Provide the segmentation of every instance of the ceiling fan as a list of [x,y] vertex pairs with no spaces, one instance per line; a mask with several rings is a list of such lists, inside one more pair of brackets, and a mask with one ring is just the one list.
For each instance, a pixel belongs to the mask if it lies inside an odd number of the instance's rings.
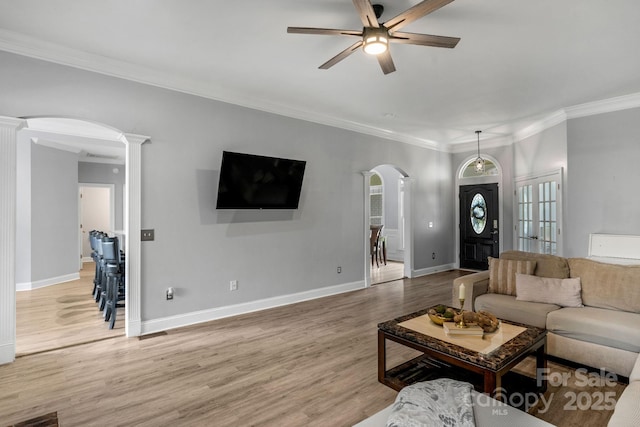
[[461,38],[403,32],[397,31],[412,22],[452,2],[454,0],[424,0],[393,18],[383,23],[377,22],[384,9],[382,5],[372,5],[370,0],[353,0],[354,5],[359,14],[364,27],[361,31],[302,27],[288,27],[286,32],[291,33],[329,35],[355,36],[361,39],[320,66],[319,69],[328,69],[353,53],[360,47],[367,53],[377,56],[380,65],[384,74],[388,74],[396,70],[389,49],[389,42],[437,47],[454,48]]

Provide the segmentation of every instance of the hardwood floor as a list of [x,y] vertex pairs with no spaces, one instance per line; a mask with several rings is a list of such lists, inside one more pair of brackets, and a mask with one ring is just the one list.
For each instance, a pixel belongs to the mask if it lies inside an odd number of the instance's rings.
[[[106,425],[141,426],[350,426],[391,404],[397,393],[377,381],[377,324],[432,304],[450,302],[451,281],[465,272],[449,271],[409,280],[400,280],[352,292],[174,330],[143,339],[121,337],[20,357],[12,364],[0,366],[0,420],[6,425],[54,412],[63,426],[102,426]],[[397,363],[414,354],[412,350],[390,343],[388,347],[389,363]]]
[[23,355],[124,335],[124,310],[119,310],[116,323],[113,330],[108,329],[108,324],[103,321],[102,315],[91,295],[95,270],[94,262],[83,264],[79,280],[72,281],[29,291],[16,292],[16,347],[17,355]]
[[404,276],[404,264],[401,262],[391,261],[387,261],[386,265],[381,263],[379,266],[374,265],[371,269],[371,284],[377,284],[384,283],[395,280],[402,279]]

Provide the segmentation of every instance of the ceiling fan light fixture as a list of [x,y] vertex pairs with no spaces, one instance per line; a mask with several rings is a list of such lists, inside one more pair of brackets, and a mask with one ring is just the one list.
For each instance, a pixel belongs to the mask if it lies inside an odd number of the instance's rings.
[[367,54],[374,55],[378,55],[383,53],[387,51],[389,41],[387,32],[384,28],[380,27],[381,28],[365,28],[363,36],[363,49]]

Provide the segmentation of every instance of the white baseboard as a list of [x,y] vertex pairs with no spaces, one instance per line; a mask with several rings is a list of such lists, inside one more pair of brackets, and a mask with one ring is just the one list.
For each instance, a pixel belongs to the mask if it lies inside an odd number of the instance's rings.
[[55,277],[44,279],[38,281],[30,282],[16,283],[16,291],[27,291],[58,284],[79,279],[80,277],[79,273],[71,273],[71,274]]
[[91,257],[83,257],[82,260],[83,263],[94,262],[93,258]]
[[358,281],[349,283],[321,288],[308,291],[280,296],[228,306],[204,310],[173,316],[157,319],[142,321],[141,328],[141,335],[149,334],[219,319],[277,307],[324,297],[361,289],[365,287],[364,281]]
[[4,344],[0,344],[0,365],[4,364],[11,363],[15,360],[15,354],[16,350],[15,347],[15,343],[8,343]]
[[453,263],[449,263],[451,264],[446,264],[438,266],[425,268],[424,269],[414,270],[412,271],[412,275],[411,277],[413,278],[430,274],[438,272],[450,270],[455,268],[455,264]]

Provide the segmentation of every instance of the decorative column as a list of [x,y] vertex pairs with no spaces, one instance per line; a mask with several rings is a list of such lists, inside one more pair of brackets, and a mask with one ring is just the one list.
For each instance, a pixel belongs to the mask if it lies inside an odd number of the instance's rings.
[[404,253],[404,276],[408,278],[413,278],[413,254],[414,250],[413,233],[412,204],[413,206],[412,197],[412,190],[413,192],[412,184],[414,180],[409,177],[403,177],[402,179],[404,191],[403,207],[405,226],[403,229]]
[[126,146],[126,183],[124,229],[126,234],[125,251],[127,259],[126,266],[126,319],[125,332],[127,337],[140,336],[142,332],[141,309],[141,178],[141,150],[142,144],[150,139],[147,135],[124,134],[124,142]]
[[370,198],[370,184],[371,176],[375,173],[368,171],[361,171],[364,178],[364,228],[363,232],[365,249],[364,252],[364,267],[365,276],[364,274],[365,287],[371,287],[371,270],[370,266],[371,254],[370,255],[371,248],[370,239],[369,237],[371,232],[370,227],[370,213],[371,209]]
[[15,359],[16,345],[16,308],[15,267],[16,235],[16,196],[17,174],[17,131],[25,125],[25,120],[0,116],[0,364],[9,363]]

